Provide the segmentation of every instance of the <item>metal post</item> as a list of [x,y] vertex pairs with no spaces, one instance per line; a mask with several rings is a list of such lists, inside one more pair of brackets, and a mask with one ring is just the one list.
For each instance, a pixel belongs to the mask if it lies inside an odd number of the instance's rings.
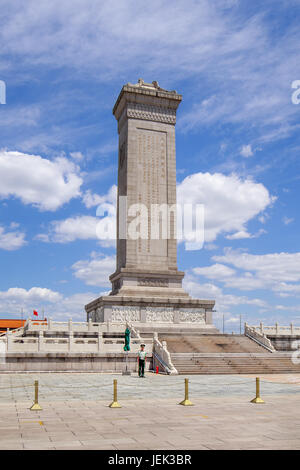
[[185,381],[185,399],[181,402],[178,404],[185,406],[193,406],[193,404],[189,399],[189,379],[186,378]]
[[121,405],[118,403],[117,398],[117,379],[114,379],[113,384],[113,402],[108,406],[111,408],[121,408]]
[[242,333],[242,316],[240,313],[240,336]]
[[266,403],[260,397],[260,381],[259,377],[256,377],[256,396],[252,401],[251,399],[251,403],[261,403],[259,404]]
[[35,390],[35,394],[34,403],[31,407],[30,410],[34,410],[39,411],[37,410],[42,410],[42,409],[38,402],[38,381],[36,381],[34,382]]

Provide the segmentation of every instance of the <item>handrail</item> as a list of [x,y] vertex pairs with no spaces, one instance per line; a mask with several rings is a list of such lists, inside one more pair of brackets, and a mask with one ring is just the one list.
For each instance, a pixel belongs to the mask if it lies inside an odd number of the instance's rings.
[[167,344],[164,340],[162,343],[159,341],[157,332],[156,331],[153,335],[153,352],[157,354],[162,360],[165,364],[165,368],[168,374],[178,374],[178,372],[174,366],[172,362],[170,353],[167,349]]
[[258,331],[253,327],[250,326],[245,323],[245,336],[246,336],[253,340],[261,346],[270,351],[270,352],[274,352],[276,351],[272,343],[268,337],[264,334]]

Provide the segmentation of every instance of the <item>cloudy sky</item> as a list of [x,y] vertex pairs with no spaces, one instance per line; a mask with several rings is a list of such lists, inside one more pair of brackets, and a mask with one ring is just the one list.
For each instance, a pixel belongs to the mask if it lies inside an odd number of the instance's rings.
[[185,288],[195,297],[216,299],[215,322],[220,327],[223,313],[227,332],[239,330],[239,315],[250,324],[279,322],[300,324],[299,184],[300,180],[300,106],[295,81],[300,80],[300,1],[192,0],[167,2],[155,0],[150,2],[85,0],[19,1],[2,0],[0,18],[0,79],[6,83],[6,104],[0,104],[0,317],[20,317],[22,307],[26,318],[35,309],[59,320],[68,317],[85,321],[84,304],[109,289],[108,277],[115,269],[115,244],[97,239],[96,228],[100,218],[96,213],[98,206],[106,211],[106,221],[113,221],[117,176],[117,126],[111,110],[123,84],[142,78],[147,82],[158,81],[163,88],[177,91],[183,95],[176,126],[178,201],[205,204],[205,244],[201,250],[187,251],[184,242],[178,246],[179,268],[186,271]]

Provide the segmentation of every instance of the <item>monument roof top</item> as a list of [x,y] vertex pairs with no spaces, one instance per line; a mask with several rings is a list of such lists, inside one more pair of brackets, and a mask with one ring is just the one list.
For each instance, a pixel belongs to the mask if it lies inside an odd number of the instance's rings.
[[156,80],[151,83],[145,83],[143,79],[139,78],[137,84],[133,84],[129,83],[127,84],[128,86],[141,88],[157,90],[163,91],[169,93],[173,93],[177,94],[178,93],[174,90],[171,91],[161,88]]
[[156,80],[151,83],[144,82],[144,80],[140,78],[137,84],[128,83],[123,86],[121,91],[117,99],[113,109],[113,113],[114,115],[118,107],[123,96],[127,94],[127,100],[131,101],[133,99],[128,96],[141,95],[146,95],[155,97],[160,98],[164,101],[165,100],[169,100],[173,102],[177,101],[176,108],[182,99],[182,95],[178,94],[175,89],[171,91],[161,88]]

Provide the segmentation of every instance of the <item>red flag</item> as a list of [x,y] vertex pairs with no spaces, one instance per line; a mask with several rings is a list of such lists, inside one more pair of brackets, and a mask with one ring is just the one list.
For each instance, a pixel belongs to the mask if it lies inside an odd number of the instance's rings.
[[33,310],[33,315],[38,316],[38,312],[35,310]]

